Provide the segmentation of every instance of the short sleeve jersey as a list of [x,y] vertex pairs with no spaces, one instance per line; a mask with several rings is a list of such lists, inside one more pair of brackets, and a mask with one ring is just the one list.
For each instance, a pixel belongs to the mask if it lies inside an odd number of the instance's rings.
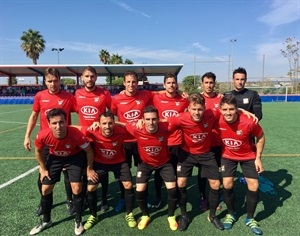
[[105,111],[106,111],[106,108],[110,109],[111,103],[111,96],[108,90],[104,88],[95,87],[97,88],[93,91],[89,92],[85,90],[85,88],[80,89],[75,91],[75,95],[77,106],[77,112],[79,116],[79,125],[82,126],[88,126],[92,125],[92,123],[98,119],[100,114]]
[[167,144],[168,137],[170,133],[168,129],[168,122],[159,122],[159,127],[157,132],[151,134],[146,131],[144,127],[142,129],[138,129],[135,125],[126,124],[126,129],[137,139],[138,149],[142,161],[146,163],[151,166],[157,167],[161,166],[170,160],[170,155]]
[[[181,113],[185,111],[189,104],[188,100],[179,95],[176,96],[172,98],[168,97],[167,97],[165,93],[161,93],[163,94],[155,94],[152,99],[150,103],[151,104],[157,108],[159,113],[159,117],[162,119],[166,119],[170,117],[177,116]],[[169,146],[176,145],[180,145],[182,142],[182,133],[181,129],[174,129],[170,135],[168,140],[168,144]]]
[[[212,97],[208,97],[203,94],[201,95],[203,95],[205,99],[205,103],[206,109],[219,110],[220,106],[221,97],[218,97],[217,93],[216,95]],[[222,146],[222,141],[215,129],[212,130],[211,138],[212,146]]]
[[48,147],[49,148],[49,152],[50,154],[55,156],[64,158],[67,157],[74,155],[83,149],[87,148],[89,146],[89,142],[85,135],[80,131],[76,128],[72,127],[67,127],[68,131],[67,132],[67,136],[62,139],[58,139],[54,137],[51,129],[49,128],[41,130],[37,135],[35,141],[35,146],[40,149],[44,147]]
[[[133,96],[128,96],[124,93],[125,94],[119,94],[112,97],[112,101],[111,108],[112,113],[118,117],[118,121],[126,123],[138,122],[137,121],[142,118],[142,112],[145,107],[147,103],[152,97],[154,93],[152,91],[144,90],[140,90]],[[128,142],[137,141],[133,139],[129,140],[125,141]]]
[[88,127],[83,127],[82,130],[85,135],[93,142],[94,156],[94,161],[98,163],[105,164],[115,164],[123,162],[126,160],[125,153],[123,147],[123,143],[126,138],[132,137],[125,128],[117,125],[115,125],[114,128],[113,135],[109,137],[103,136],[99,130],[95,131],[89,130]]
[[34,101],[32,109],[34,112],[39,112],[40,116],[40,130],[44,129],[49,127],[48,124],[46,116],[49,111],[54,108],[61,108],[66,112],[67,118],[66,116],[67,124],[70,125],[71,123],[71,112],[76,110],[76,102],[74,96],[70,93],[63,90],[62,90],[57,94],[50,94],[48,90],[44,90],[37,93],[34,99]]
[[230,124],[224,121],[223,117],[219,118],[218,122],[216,122],[215,127],[221,138],[223,143],[223,150],[222,157],[233,160],[252,160],[256,158],[256,147],[253,141],[252,136],[258,137],[262,135],[263,131],[260,125],[255,123],[252,119],[243,114],[239,114],[237,119],[234,123]]
[[193,121],[189,112],[185,112],[180,114],[176,117],[172,117],[168,118],[168,122],[170,123],[171,127],[175,126],[175,128],[181,128],[183,135],[183,141],[181,147],[186,152],[193,154],[202,154],[210,151],[211,147],[211,134],[213,125],[216,120],[219,116],[219,113],[214,111],[210,109],[206,109],[204,113],[201,121],[197,122]]

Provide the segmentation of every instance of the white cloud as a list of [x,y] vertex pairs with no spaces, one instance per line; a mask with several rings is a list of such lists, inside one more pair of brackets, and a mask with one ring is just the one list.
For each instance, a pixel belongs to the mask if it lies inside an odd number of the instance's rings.
[[271,2],[270,11],[268,12],[264,15],[259,17],[258,20],[259,21],[267,25],[272,28],[276,27],[280,25],[287,24],[296,21],[300,19],[300,4],[299,0],[273,0],[269,2]]
[[192,44],[193,48],[195,48],[199,49],[203,52],[209,52],[210,50],[210,49],[202,45],[198,42]]
[[257,46],[256,49],[257,60],[260,61],[262,61],[263,55],[265,55],[265,62],[269,64],[267,65],[274,66],[279,66],[288,65],[288,60],[281,54],[280,49],[283,49],[284,47],[282,42],[273,42],[271,43],[264,43]]
[[147,18],[151,18],[152,17],[147,14],[139,10],[135,9],[131,7],[127,4],[119,1],[113,0],[111,0],[111,2],[126,10],[127,11],[137,14],[141,15]]

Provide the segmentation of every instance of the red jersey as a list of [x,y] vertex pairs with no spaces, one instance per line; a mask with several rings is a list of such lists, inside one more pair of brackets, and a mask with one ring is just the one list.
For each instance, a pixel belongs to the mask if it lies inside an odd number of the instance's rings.
[[181,128],[183,135],[183,140],[181,148],[185,151],[192,154],[202,154],[210,151],[211,147],[211,133],[213,125],[219,115],[212,110],[208,109],[209,110],[205,110],[202,120],[198,122],[193,121],[189,112],[185,112],[180,114],[176,117],[172,117],[168,118],[168,122],[169,122],[171,126],[175,126],[175,128]]
[[[206,109],[219,110],[220,106],[220,102],[222,98],[217,96],[219,95],[217,94],[216,93],[214,97],[207,97],[203,92],[202,94],[205,99],[205,103]],[[222,141],[220,137],[215,129],[212,130],[211,138],[212,146],[222,146]]]
[[[170,117],[177,116],[181,113],[185,111],[189,104],[189,102],[187,99],[182,97],[183,96],[178,95],[172,98],[166,96],[166,92],[162,94],[155,94],[150,102],[150,103],[158,109],[159,115],[160,118],[164,118],[166,119]],[[168,144],[169,146],[176,145],[180,145],[182,142],[182,131],[179,129],[175,129],[170,135],[168,139]]]
[[79,125],[82,126],[88,126],[92,125],[94,121],[98,120],[99,116],[101,113],[106,111],[106,108],[110,109],[111,103],[111,97],[109,92],[107,89],[103,88],[95,87],[97,88],[93,91],[89,92],[84,89],[86,88],[83,88],[76,90],[75,95],[76,100],[77,104],[77,112],[79,116]]
[[89,130],[87,126],[82,128],[83,133],[85,133],[87,137],[93,141],[94,157],[94,161],[99,163],[106,164],[114,164],[124,162],[126,159],[125,153],[123,148],[123,144],[124,140],[131,136],[124,127],[123,127],[116,125],[114,128],[113,135],[109,137],[107,137],[103,136],[101,132]]
[[159,127],[157,132],[153,134],[146,131],[144,127],[141,129],[137,129],[135,125],[127,124],[126,129],[137,139],[138,149],[142,161],[146,163],[151,166],[157,167],[161,166],[170,160],[170,155],[167,144],[168,137],[170,133],[168,129],[168,122],[160,122]]
[[38,92],[35,96],[33,105],[32,110],[35,112],[39,112],[40,114],[40,130],[44,129],[49,127],[48,122],[46,117],[48,112],[52,109],[55,108],[61,108],[65,111],[67,116],[66,119],[68,125],[72,124],[71,123],[71,111],[75,111],[76,107],[76,102],[74,96],[70,93],[63,90],[62,90],[57,94],[50,94],[48,90],[45,90]]
[[[124,93],[125,94],[119,94],[112,97],[111,109],[112,113],[118,117],[118,121],[126,123],[136,122],[140,119],[142,118],[142,112],[145,107],[147,103],[152,97],[154,93],[152,91],[144,90],[138,90],[136,94],[133,96],[128,96]],[[137,141],[134,139],[130,139],[132,140],[126,140],[126,142],[128,142]]]
[[224,121],[223,117],[220,117],[218,121],[214,126],[221,138],[223,143],[223,147],[222,158],[225,158],[233,160],[252,160],[256,158],[256,147],[251,137],[253,136],[258,137],[262,135],[263,131],[260,125],[255,123],[252,119],[243,114],[239,114],[237,119],[234,123],[230,124]]
[[89,142],[84,134],[76,128],[72,127],[67,127],[68,131],[67,132],[67,136],[62,139],[58,139],[54,137],[51,129],[49,128],[41,130],[37,135],[35,141],[35,146],[40,149],[41,149],[46,146],[49,148],[49,153],[55,156],[62,157],[68,157],[74,155],[83,149],[87,148],[89,146]]

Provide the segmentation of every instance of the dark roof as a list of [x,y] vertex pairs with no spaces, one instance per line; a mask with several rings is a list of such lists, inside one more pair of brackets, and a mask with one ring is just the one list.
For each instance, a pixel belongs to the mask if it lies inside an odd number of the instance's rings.
[[130,70],[135,71],[138,75],[153,76],[160,76],[166,73],[173,73],[177,76],[184,64],[129,64],[107,65],[102,64],[82,65],[76,65],[78,64],[70,65],[62,65],[58,64],[54,65],[35,65],[0,65],[0,77],[14,77],[21,76],[25,77],[38,76],[43,76],[45,69],[49,67],[56,68],[60,71],[61,76],[74,76],[79,77],[85,67],[89,66],[93,66],[97,72],[97,76],[122,76],[126,71]]

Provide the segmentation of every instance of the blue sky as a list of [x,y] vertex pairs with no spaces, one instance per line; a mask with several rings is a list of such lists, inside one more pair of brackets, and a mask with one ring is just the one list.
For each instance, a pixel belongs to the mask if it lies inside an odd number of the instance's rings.
[[111,53],[117,53],[125,58],[131,59],[135,64],[145,63],[150,64],[185,64],[179,75],[179,80],[188,75],[194,75],[194,64],[196,67],[195,72],[198,76],[208,71],[216,73],[218,81],[228,81],[228,59],[231,54],[231,67],[243,66],[247,69],[249,79],[257,80],[258,76],[273,77],[286,76],[289,69],[288,60],[279,53],[284,47],[283,43],[287,37],[294,37],[300,42],[300,0],[134,0],[74,0],[70,1],[62,0],[0,0],[0,64],[32,64],[20,47],[22,33],[30,28],[40,31],[46,41],[46,48],[44,53],[39,56],[38,64],[57,64],[57,53],[50,50],[54,48],[66,48],[59,55],[60,64],[94,64],[101,63],[98,56],[100,50],[105,49]]

